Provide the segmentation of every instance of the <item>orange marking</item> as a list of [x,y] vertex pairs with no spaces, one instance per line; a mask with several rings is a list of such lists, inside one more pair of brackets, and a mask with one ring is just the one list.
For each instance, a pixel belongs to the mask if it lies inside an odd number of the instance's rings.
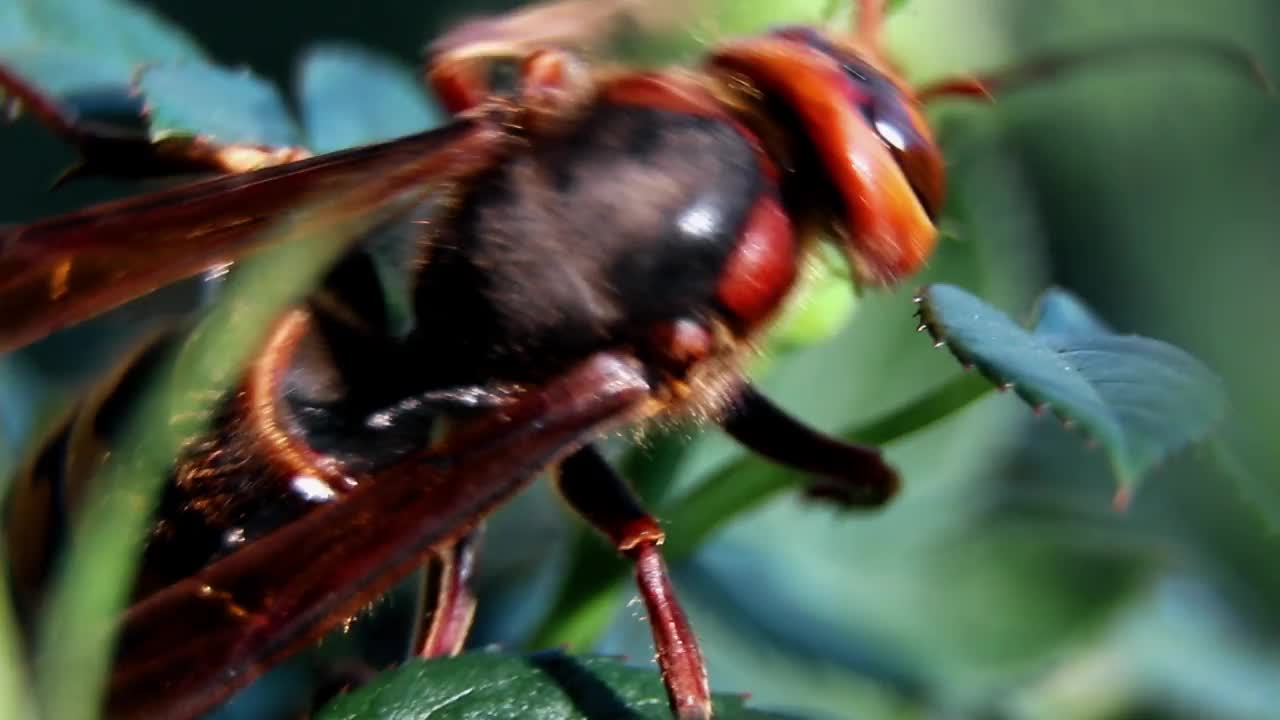
[[50,283],[49,296],[51,300],[57,300],[65,296],[69,290],[69,280],[73,263],[73,259],[65,259],[57,264],[50,275]]

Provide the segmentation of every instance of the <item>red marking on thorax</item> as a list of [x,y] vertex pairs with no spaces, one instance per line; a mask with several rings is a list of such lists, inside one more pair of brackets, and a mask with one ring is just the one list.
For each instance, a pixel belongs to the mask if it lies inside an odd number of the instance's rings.
[[740,326],[741,331],[753,329],[772,316],[795,282],[798,262],[797,239],[790,219],[778,200],[771,194],[762,194],[753,206],[737,244],[728,258],[717,289],[716,299]]
[[[761,193],[753,205],[739,238],[725,265],[715,298],[740,332],[752,330],[772,315],[794,283],[797,270],[797,241],[791,220],[771,187]],[[757,161],[772,187],[778,178],[777,167],[756,135],[728,111],[699,78],[681,73],[630,73],[602,86],[599,97],[606,102],[640,105],[720,120],[728,124],[753,144]]]

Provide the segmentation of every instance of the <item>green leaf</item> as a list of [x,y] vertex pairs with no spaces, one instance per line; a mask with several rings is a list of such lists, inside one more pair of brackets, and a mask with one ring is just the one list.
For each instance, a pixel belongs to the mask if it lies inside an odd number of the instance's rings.
[[298,90],[301,112],[309,147],[320,153],[386,140],[434,127],[444,119],[442,113],[428,100],[416,75],[412,70],[388,57],[357,47],[342,45],[324,45],[311,50],[301,61]]
[[[360,689],[337,698],[320,713],[319,720],[348,720],[401,717],[438,720],[504,718],[528,720],[589,720],[595,718],[618,718],[622,720],[667,720],[671,717],[658,669],[630,667],[614,659],[599,657],[573,657],[557,653],[524,656],[496,653],[472,653],[453,658],[413,662],[381,675]],[[759,720],[781,717],[746,708],[741,697],[720,695],[714,700],[717,720]]]
[[[823,244],[802,269],[797,285],[767,332],[766,343],[768,354],[766,358],[829,341],[847,325],[856,309],[858,296],[849,276],[846,262],[833,245]],[[757,373],[764,369],[758,365],[752,369]]]
[[1074,297],[1060,290],[1050,290],[1041,300],[1034,330],[1029,332],[1000,311],[960,288],[942,284],[930,286],[921,294],[920,315],[924,326],[938,343],[944,343],[961,362],[972,365],[994,382],[1011,387],[1032,406],[1050,409],[1067,424],[1077,425],[1105,446],[1120,485],[1116,504],[1124,505],[1138,480],[1172,452],[1209,434],[1224,414],[1225,396],[1220,380],[1198,360],[1176,347],[1154,339],[1113,333]]
[[146,101],[152,137],[157,140],[176,135],[203,136],[223,142],[241,142],[281,146],[301,144],[302,137],[277,89],[270,83],[256,76],[246,69],[232,70],[196,62],[146,68],[138,78],[137,85]]

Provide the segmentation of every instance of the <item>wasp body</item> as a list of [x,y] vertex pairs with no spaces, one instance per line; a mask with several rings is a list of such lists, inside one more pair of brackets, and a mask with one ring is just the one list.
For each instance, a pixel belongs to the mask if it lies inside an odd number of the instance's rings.
[[[862,284],[892,284],[919,269],[933,249],[944,192],[943,163],[917,98],[974,91],[977,80],[946,81],[918,95],[897,77],[878,47],[882,2],[861,0],[853,35],[793,27],[715,47],[699,69],[637,70],[588,67],[571,48],[593,30],[577,21],[634,13],[635,3],[566,1],[462,26],[433,45],[428,80],[457,119],[444,129],[314,158],[302,150],[194,142],[153,144],[79,124],[52,99],[0,65],[0,85],[81,150],[88,170],[125,175],[212,171],[223,176],[0,231],[0,305],[24,311],[0,313],[0,350],[12,350],[162,286],[255,253],[272,219],[301,204],[330,202],[336,215],[383,212],[411,191],[418,201],[392,224],[407,237],[415,325],[407,334],[388,333],[378,284],[359,248],[340,261],[308,303],[285,312],[240,380],[222,399],[206,433],[176,459],[123,628],[108,710],[118,717],[194,717],[347,619],[415,568],[430,565],[433,581],[415,651],[424,657],[459,652],[474,606],[466,585],[479,523],[548,466],[568,504],[633,561],[674,714],[708,718],[712,709],[701,653],[676,599],[658,550],[664,532],[591,446],[598,437],[627,425],[687,415],[713,420],[748,448],[816,477],[825,496],[868,507],[887,501],[898,481],[876,451],[823,436],[782,413],[741,378],[740,359],[789,295],[805,253],[824,235],[836,240]],[[88,401],[34,463],[11,506],[10,547],[44,547],[13,559],[27,606],[34,608],[70,490],[100,464],[123,409],[166,346],[160,339],[126,365],[115,384]],[[496,62],[515,66],[515,88],[500,90],[488,82]]]

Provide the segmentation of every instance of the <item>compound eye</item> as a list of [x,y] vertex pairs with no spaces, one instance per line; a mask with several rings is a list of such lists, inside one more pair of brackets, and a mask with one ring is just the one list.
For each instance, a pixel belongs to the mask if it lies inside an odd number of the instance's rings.
[[945,176],[941,156],[937,146],[924,128],[923,119],[919,114],[906,107],[896,93],[894,97],[881,97],[868,108],[865,115],[879,137],[890,150],[928,216],[936,221],[944,201]]
[[936,220],[942,208],[945,191],[945,173],[941,155],[924,119],[907,100],[907,92],[881,71],[851,50],[832,43],[830,39],[813,29],[805,27],[788,27],[775,31],[775,35],[819,51],[838,63],[855,90],[854,101],[860,112],[892,154],[925,212],[931,220]]

